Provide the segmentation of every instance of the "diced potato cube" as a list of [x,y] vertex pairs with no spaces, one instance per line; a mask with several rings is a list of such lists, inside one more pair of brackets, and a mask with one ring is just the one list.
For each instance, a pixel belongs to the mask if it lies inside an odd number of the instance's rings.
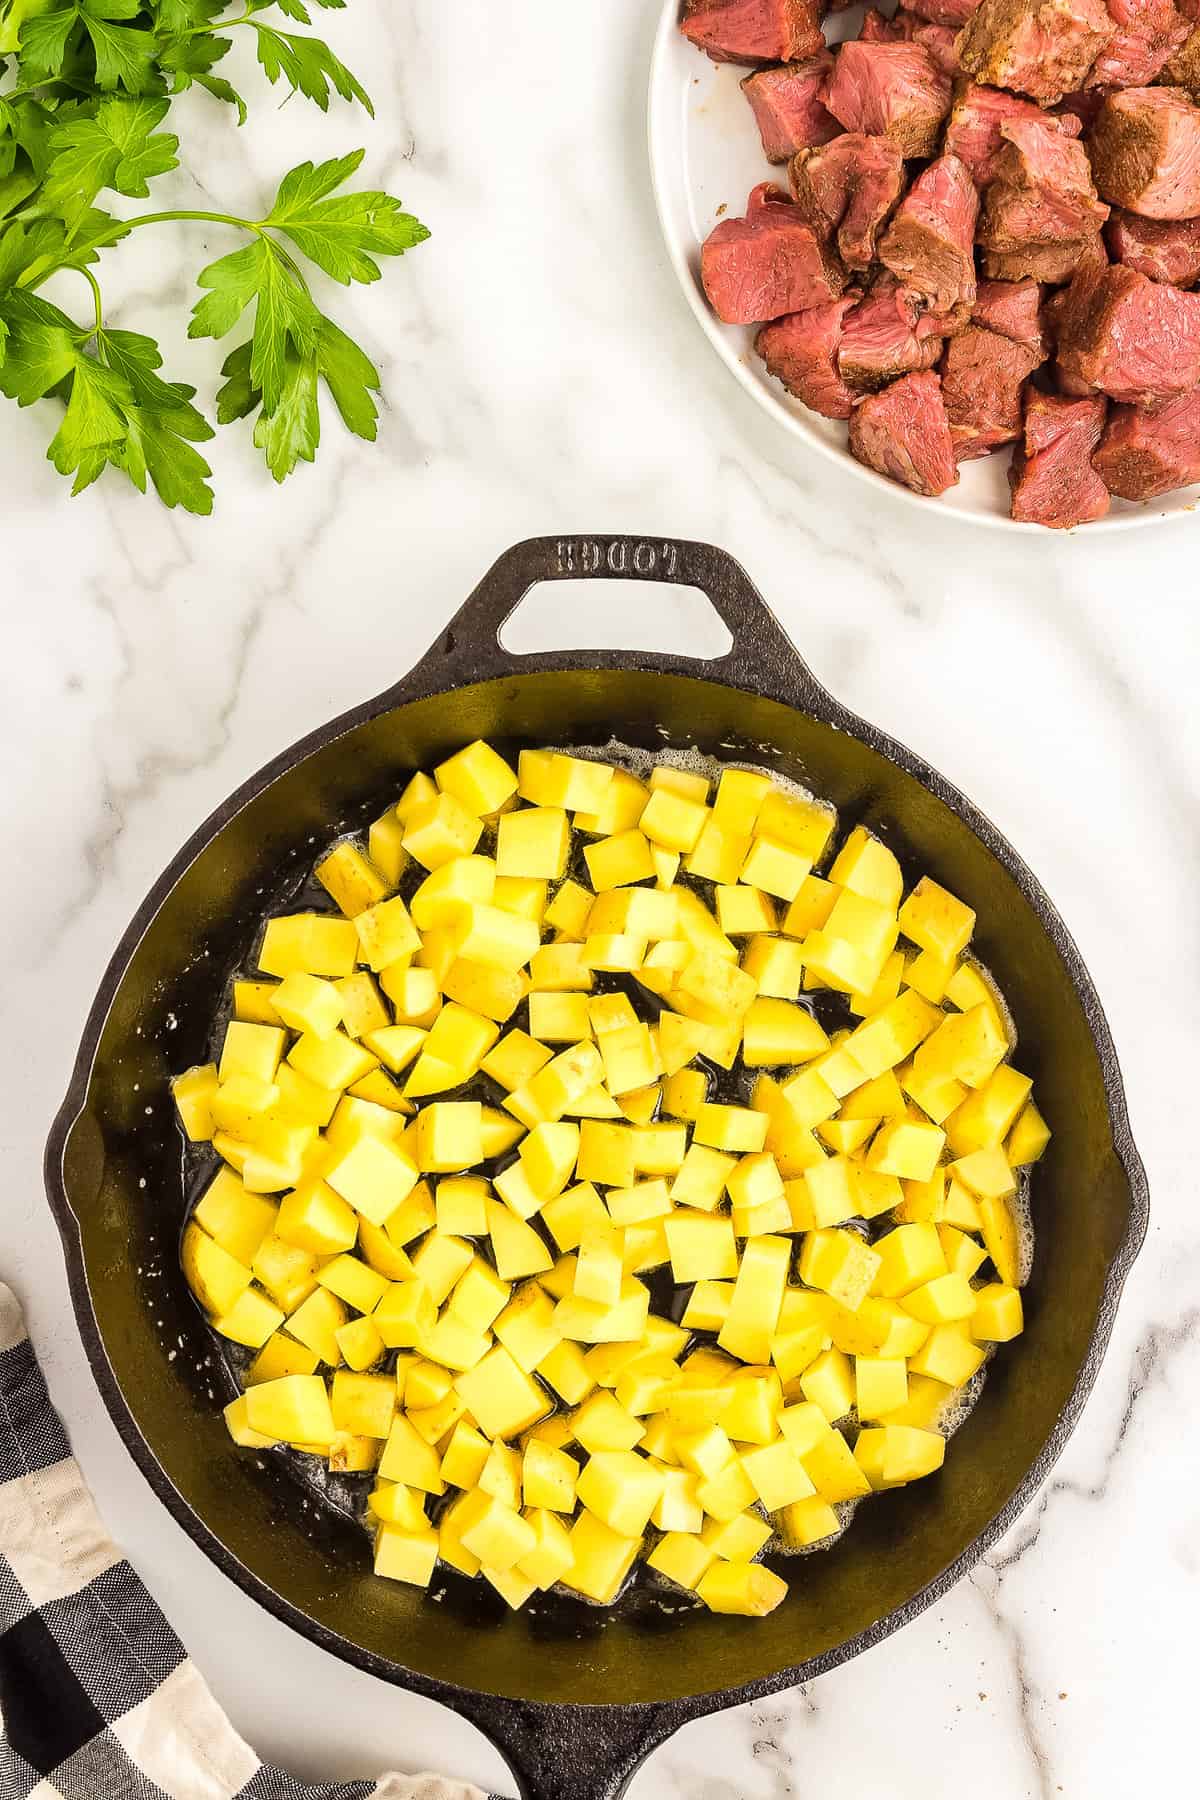
[[550,1061],[552,1053],[520,1029],[513,1029],[481,1059],[482,1070],[510,1093],[519,1088]]
[[431,1102],[418,1114],[416,1144],[418,1165],[422,1172],[452,1172],[476,1166],[484,1160],[481,1104],[476,1101]]
[[900,1298],[922,1285],[946,1273],[945,1259],[935,1225],[931,1223],[903,1224],[875,1242],[874,1250],[878,1260],[878,1269],[872,1291],[885,1298]]
[[781,1603],[788,1591],[786,1582],[762,1564],[717,1560],[699,1580],[695,1591],[712,1612],[753,1617],[765,1617]]
[[585,847],[584,855],[592,885],[596,893],[653,878],[655,871],[649,842],[639,829],[630,829]]
[[275,1204],[261,1195],[250,1193],[236,1173],[228,1167],[220,1167],[194,1209],[193,1217],[198,1225],[240,1263],[250,1265],[262,1242],[273,1230],[278,1210]]
[[865,1421],[880,1418],[906,1403],[908,1396],[907,1369],[903,1358],[866,1357],[855,1356],[854,1369],[856,1403],[860,1420]]
[[381,1226],[412,1191],[418,1181],[418,1170],[408,1156],[394,1144],[371,1136],[363,1136],[355,1141],[326,1171],[327,1185],[374,1225]]
[[830,1229],[809,1232],[805,1237],[799,1263],[800,1278],[808,1285],[829,1294],[853,1312],[866,1296],[880,1269],[879,1253],[855,1234],[844,1230]]
[[218,1071],[219,1081],[223,1086],[242,1076],[263,1084],[272,1083],[286,1044],[286,1035],[280,1027],[245,1023],[233,1019],[227,1026]]
[[563,1584],[599,1603],[608,1604],[615,1599],[642,1546],[642,1537],[626,1537],[614,1531],[592,1512],[585,1510],[579,1514],[570,1530],[572,1565],[562,1576]]
[[975,913],[931,878],[923,877],[900,909],[900,924],[905,936],[922,948],[944,958],[955,958],[965,949],[974,929]]
[[212,1239],[194,1223],[189,1223],[184,1232],[181,1253],[183,1271],[191,1289],[202,1306],[211,1314],[218,1316],[228,1313],[251,1284],[251,1270]]
[[534,993],[529,996],[529,1021],[531,1032],[544,1043],[575,1043],[592,1037],[592,1028],[588,1013],[588,1001],[585,993],[550,993]]
[[[233,984],[233,1017],[243,1021],[277,1026],[280,1022],[274,1008],[273,997],[279,984],[273,981],[235,980]],[[171,1084],[174,1092],[180,1083],[191,1077],[205,1074],[214,1065],[206,1065],[201,1069],[193,1069]]]
[[574,1559],[569,1531],[564,1523],[553,1512],[539,1507],[525,1515],[535,1534],[535,1547],[521,1558],[512,1573],[531,1583],[537,1590],[552,1587],[570,1568]]
[[241,1447],[250,1448],[271,1447],[277,1440],[252,1429],[248,1423],[246,1395],[242,1394],[224,1407],[224,1416],[229,1434],[233,1441]]
[[715,817],[710,817],[704,824],[694,847],[685,860],[685,867],[690,874],[724,886],[735,886],[743,880],[743,866],[751,847],[751,835],[717,823]]
[[947,1389],[961,1386],[974,1375],[984,1360],[984,1354],[974,1342],[968,1326],[960,1322],[935,1326],[919,1351],[909,1359],[909,1369],[914,1376],[925,1376],[945,1383]]
[[742,1059],[746,1067],[763,1067],[803,1062],[829,1049],[828,1036],[815,1018],[804,1009],[787,1001],[759,996],[752,1001],[743,1021]]
[[206,1142],[212,1139],[214,1127],[213,1108],[218,1082],[217,1068],[213,1063],[191,1068],[171,1082],[172,1094],[181,1123],[191,1142]]
[[594,1452],[577,1480],[578,1498],[587,1509],[618,1535],[640,1539],[662,1494],[663,1477],[649,1461],[632,1450]]
[[355,1435],[387,1439],[396,1410],[396,1383],[390,1375],[375,1375],[339,1370],[334,1373],[330,1394],[332,1418],[336,1430]]
[[513,1506],[494,1496],[477,1489],[464,1509],[465,1525],[460,1527],[460,1538],[463,1546],[486,1566],[502,1573],[513,1568],[518,1561],[536,1548],[537,1536],[532,1527]]
[[736,1154],[758,1153],[764,1149],[767,1127],[765,1116],[744,1107],[709,1102],[701,1110],[694,1128],[694,1144]]
[[512,1438],[549,1412],[549,1402],[543,1390],[502,1345],[496,1345],[474,1368],[458,1375],[454,1386],[486,1435],[493,1438]]
[[970,1329],[976,1340],[988,1342],[1007,1342],[1019,1335],[1023,1329],[1023,1311],[1020,1291],[1015,1287],[1002,1283],[991,1283],[982,1287],[975,1295],[975,1309],[970,1322]]
[[849,1055],[867,1078],[877,1076],[906,1060],[926,1037],[938,1027],[943,1015],[912,990],[905,990],[879,1012],[855,1028],[847,1042]]
[[579,1464],[562,1450],[531,1439],[526,1442],[522,1465],[522,1492],[524,1505],[568,1513],[574,1510]]
[[1012,1128],[1006,1143],[1006,1152],[1010,1165],[1014,1167],[1025,1166],[1039,1159],[1049,1141],[1051,1134],[1049,1128],[1036,1105],[1031,1100],[1024,1107]]
[[856,1447],[856,1457],[871,1476],[873,1486],[890,1487],[904,1484],[932,1473],[942,1466],[946,1442],[939,1434],[908,1426],[888,1425],[863,1432]]
[[1020,1244],[1015,1217],[1006,1197],[989,1197],[979,1199],[980,1227],[986,1249],[1001,1282],[1014,1287],[1020,1283]]
[[353,973],[358,956],[359,940],[353,921],[312,913],[301,913],[268,919],[258,957],[258,966],[265,974],[282,977],[297,971],[330,978],[346,977]]
[[425,801],[415,807],[407,818],[403,846],[409,855],[427,870],[434,870],[457,857],[468,855],[474,850],[482,833],[482,821],[450,793],[441,793],[434,799]]
[[494,1321],[495,1336],[526,1373],[532,1373],[561,1341],[562,1335],[554,1323],[554,1305],[551,1299],[536,1282],[530,1282],[521,1288]]
[[244,1386],[248,1388],[259,1383],[278,1379],[286,1375],[315,1373],[319,1360],[315,1353],[291,1339],[282,1331],[276,1331],[266,1342],[251,1363],[243,1378]]
[[335,1428],[325,1382],[320,1376],[295,1374],[256,1384],[246,1392],[246,1421],[251,1429],[273,1439],[296,1444],[329,1444],[333,1439]]
[[730,936],[738,936],[774,932],[777,928],[776,908],[771,898],[759,889],[742,883],[721,887],[716,888],[717,917],[721,930]]
[[440,1460],[434,1446],[426,1441],[405,1414],[397,1413],[393,1420],[379,1466],[379,1473],[382,1478],[397,1481],[423,1492],[439,1495],[445,1491],[445,1483],[440,1472]]
[[440,1473],[446,1484],[470,1490],[476,1486],[488,1460],[490,1446],[481,1433],[463,1419],[455,1426],[442,1457]]
[[901,1305],[915,1318],[929,1325],[941,1324],[969,1318],[975,1309],[975,1295],[966,1276],[960,1273],[948,1272],[915,1288],[901,1299]]
[[869,1168],[877,1172],[915,1181],[928,1181],[933,1177],[945,1140],[945,1133],[932,1123],[921,1123],[901,1117],[886,1121],[875,1136],[867,1159]]
[[821,1354],[798,1379],[805,1398],[817,1406],[831,1423],[846,1416],[855,1402],[853,1371],[848,1358],[840,1350],[830,1349]]
[[399,883],[408,863],[408,856],[403,847],[404,826],[393,807],[370,825],[368,832],[368,854],[371,861],[394,889]]
[[342,1253],[324,1264],[316,1275],[317,1282],[361,1313],[370,1313],[386,1291],[389,1284],[387,1280],[356,1257]]
[[262,1292],[249,1287],[240,1295],[227,1312],[214,1315],[211,1322],[215,1330],[232,1341],[254,1349],[260,1349],[284,1322],[283,1311]]
[[895,912],[901,901],[903,884],[900,867],[893,853],[864,827],[858,826],[851,832],[830,869],[830,881],[840,885],[850,892],[869,898]]
[[434,772],[439,789],[455,797],[469,813],[479,817],[498,811],[517,791],[518,777],[508,763],[487,743],[478,739],[436,767]]
[[774,1511],[813,1494],[814,1487],[794,1449],[785,1440],[781,1439],[774,1443],[742,1452],[740,1460],[758,1498],[769,1511]]
[[774,1236],[750,1237],[745,1245],[728,1315],[717,1339],[721,1347],[749,1363],[764,1364],[769,1361],[771,1339],[775,1333],[790,1264],[791,1246],[788,1239]]
[[423,1340],[434,1328],[436,1321],[436,1307],[424,1282],[414,1279],[392,1283],[371,1316],[387,1348],[411,1348]]
[[397,1525],[414,1532],[424,1531],[428,1523],[424,1494],[411,1489],[402,1483],[378,1481],[368,1497],[368,1510],[374,1518],[388,1524]]
[[489,1199],[487,1210],[488,1230],[497,1272],[502,1281],[508,1282],[543,1273],[551,1268],[553,1259],[542,1240],[535,1231],[500,1202]]
[[401,1204],[385,1221],[386,1234],[393,1245],[401,1247],[432,1228],[436,1222],[436,1208],[429,1182],[420,1180]]
[[410,1532],[398,1526],[383,1523],[377,1532],[373,1567],[376,1575],[426,1588],[431,1581],[438,1554],[438,1533],[431,1527],[421,1532]]
[[349,1322],[335,1331],[335,1338],[340,1355],[349,1368],[356,1371],[368,1370],[383,1357],[386,1348],[378,1329],[371,1318],[363,1316]]
[[820,1494],[796,1502],[781,1511],[777,1519],[777,1525],[784,1543],[793,1548],[806,1548],[837,1535],[841,1529],[841,1521],[831,1505]]
[[481,1236],[486,1234],[487,1226],[486,1202],[489,1194],[489,1184],[481,1177],[463,1175],[444,1178],[438,1182],[435,1197],[437,1226],[440,1231],[456,1236]]
[[317,863],[314,872],[316,878],[334,900],[344,915],[351,918],[383,900],[393,891],[395,884],[353,843],[347,841],[339,844]]
[[646,1560],[648,1566],[688,1591],[694,1591],[699,1581],[715,1559],[715,1552],[705,1544],[701,1536],[691,1533],[672,1532],[665,1535]]
[[699,1281],[731,1279],[738,1274],[738,1258],[732,1223],[729,1219],[704,1213],[690,1214],[679,1212],[668,1218],[665,1225],[674,1280],[680,1284]]
[[422,1346],[428,1356],[448,1369],[464,1371],[475,1366],[491,1347],[492,1337],[489,1331],[478,1331],[453,1312],[446,1311],[433,1328],[422,1340]]
[[704,801],[660,785],[656,787],[651,783],[653,789],[639,820],[639,830],[652,843],[671,852],[690,853],[694,848],[711,814]]

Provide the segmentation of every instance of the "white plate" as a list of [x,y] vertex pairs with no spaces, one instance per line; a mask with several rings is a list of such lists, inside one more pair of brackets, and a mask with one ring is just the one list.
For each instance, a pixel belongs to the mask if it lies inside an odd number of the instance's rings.
[[[960,482],[937,501],[921,498],[860,464],[849,452],[845,425],[809,411],[770,376],[753,350],[754,328],[723,326],[708,306],[699,281],[699,247],[721,215],[741,215],[750,188],[767,178],[786,183],[786,170],[766,163],[752,112],[738,86],[746,69],[713,63],[678,32],[679,0],[665,0],[651,62],[648,115],[649,159],[656,201],[667,250],[689,305],[716,352],[746,390],[786,431],[867,482],[924,508],[936,506],[976,523],[1045,535],[1044,528],[1010,519],[1007,451],[961,465]],[[1144,506],[1115,499],[1108,518],[1082,528],[1089,534],[1143,525],[1194,511],[1200,498],[1197,485]],[[855,36],[862,12],[836,15],[831,36]]]

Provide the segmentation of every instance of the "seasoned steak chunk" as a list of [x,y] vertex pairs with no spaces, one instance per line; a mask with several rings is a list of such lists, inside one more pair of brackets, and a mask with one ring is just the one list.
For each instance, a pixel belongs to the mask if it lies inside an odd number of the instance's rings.
[[957,42],[961,65],[980,82],[1021,92],[1046,105],[1059,101],[1065,94],[1082,87],[1098,55],[1113,34],[1114,26],[1103,0],[984,0],[968,20]]
[[823,104],[824,85],[833,67],[833,55],[826,49],[811,57],[753,73],[740,83],[755,116],[768,162],[785,163],[800,149],[825,144],[842,129]]
[[904,184],[904,163],[900,150],[886,139],[849,131],[819,149],[798,152],[790,168],[791,184],[797,207],[804,218],[826,239],[835,238],[839,254],[847,268],[858,271],[867,270],[875,260],[877,235],[898,201]]
[[1182,288],[1192,288],[1200,278],[1200,218],[1177,221],[1159,221],[1144,219],[1133,213],[1116,211],[1109,222],[1106,237],[1113,260],[1134,269],[1153,280],[1169,283]]
[[955,484],[959,480],[939,378],[931,372],[907,374],[859,404],[850,420],[849,437],[851,451],[858,460],[922,496],[936,496]]
[[934,154],[951,99],[951,84],[922,45],[905,43],[866,43],[851,41],[840,45],[824,103],[848,131],[887,137],[906,158],[923,158]]
[[986,455],[1003,445],[1018,440],[1022,429],[1022,387],[1042,358],[1028,348],[994,332],[973,325],[947,343],[941,370],[943,395],[956,460],[960,462]]
[[1200,387],[1158,407],[1148,410],[1126,405],[1112,406],[1103,438],[1092,462],[1109,492],[1130,500],[1146,501],[1200,481]]
[[1200,215],[1200,110],[1182,89],[1144,86],[1115,93],[1107,97],[1089,136],[1088,144],[1097,188],[1107,200],[1149,218],[1167,220],[1187,219]]
[[[946,128],[944,149],[964,162],[981,189],[996,178],[998,160],[1007,143],[1000,128],[1007,120],[1043,121],[1048,115],[1032,102],[998,89],[981,86],[971,82],[961,82],[957,84]],[[1071,135],[1078,135],[1078,126],[1071,127],[1061,120],[1059,128]]]
[[879,258],[903,285],[923,295],[935,311],[946,312],[959,305],[974,305],[976,290],[973,244],[979,205],[976,187],[965,165],[951,154],[938,158],[921,173],[901,203],[879,247]]
[[1092,466],[1091,457],[1104,429],[1106,405],[1102,397],[1075,399],[1042,393],[1027,385],[1022,444],[1014,456],[1009,476],[1012,493],[1011,517],[1061,530],[1104,517],[1111,507],[1108,491]]
[[1008,338],[1035,353],[1039,364],[1046,356],[1046,345],[1041,320],[1042,289],[1037,282],[1027,279],[1013,282],[994,280],[981,281],[978,285],[976,302],[972,317],[974,323]]
[[756,348],[771,375],[780,380],[786,389],[810,408],[829,418],[848,419],[858,397],[843,380],[837,364],[844,316],[855,304],[858,296],[847,296],[782,318],[764,326],[757,335]]
[[723,220],[708,236],[701,250],[701,282],[716,315],[727,323],[759,323],[836,298],[845,289],[845,273],[828,247],[787,196],[767,183],[752,191],[744,218]]
[[950,321],[936,320],[920,312],[920,296],[901,288],[890,275],[881,277],[844,319],[838,354],[838,370],[847,385],[860,391],[878,389],[901,374],[933,368],[940,357],[943,337],[952,327]]
[[1117,400],[1145,406],[1170,400],[1200,384],[1200,295],[1186,294],[1126,267],[1117,265],[1085,269],[1075,277],[1055,316],[1060,374],[1073,390],[1099,391]]
[[1116,29],[1093,65],[1087,86],[1100,89],[1148,85],[1157,78],[1172,55],[1181,48],[1189,34],[1189,25],[1179,12],[1173,0],[1107,0],[1108,9]]
[[685,0],[680,27],[682,34],[716,61],[750,64],[783,62],[813,55],[823,47],[818,0]]

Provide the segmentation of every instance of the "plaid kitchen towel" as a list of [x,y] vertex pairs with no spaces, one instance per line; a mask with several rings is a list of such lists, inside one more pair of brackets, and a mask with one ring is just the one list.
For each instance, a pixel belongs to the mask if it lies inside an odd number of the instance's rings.
[[486,1800],[476,1787],[428,1776],[310,1785],[262,1763],[231,1725],[143,1584],[103,1529],[29,1343],[20,1307],[10,1289],[0,1283],[0,1720],[0,1797],[4,1800]]

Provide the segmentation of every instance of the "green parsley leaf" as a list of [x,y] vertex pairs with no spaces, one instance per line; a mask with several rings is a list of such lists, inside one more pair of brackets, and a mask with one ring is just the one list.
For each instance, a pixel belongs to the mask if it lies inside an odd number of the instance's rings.
[[127,435],[126,410],[128,391],[118,376],[90,356],[77,353],[66,411],[46,453],[60,474],[77,474],[82,478],[75,485],[76,492],[96,478],[93,459],[85,454],[120,444]]
[[306,257],[339,282],[372,282],[380,278],[380,268],[371,255],[398,255],[430,236],[428,231],[417,219],[401,211],[399,201],[384,192],[372,191],[329,197],[360,165],[364,154],[361,150],[316,166],[306,161],[285,175],[266,223],[282,230]]
[[328,318],[324,318],[318,335],[317,354],[319,372],[326,383],[346,427],[356,435],[368,441],[376,440],[377,410],[371,390],[379,391],[381,384],[378,371],[362,350]]
[[148,180],[177,166],[178,137],[154,131],[170,108],[166,99],[114,97],[101,100],[94,117],[73,120],[56,128],[50,135],[51,148],[56,154],[43,188],[44,203],[60,212],[69,225],[87,212],[101,188],[110,188],[126,196],[143,197],[149,193]]
[[151,32],[126,25],[123,21],[137,14],[140,0],[83,0],[82,20],[95,54],[95,76],[98,87],[107,91],[122,87],[130,94],[141,94],[154,85],[158,79],[154,67],[156,40]]
[[261,235],[250,244],[207,266],[198,277],[199,285],[211,290],[195,307],[188,335],[220,337],[230,331],[252,299],[256,302],[251,369],[252,380],[262,393],[264,411],[272,414],[282,397],[289,344],[302,356],[311,353],[320,316],[307,291],[275,245]]
[[20,30],[20,65],[25,75],[51,77],[59,75],[63,69],[69,41],[80,17],[72,0],[71,4],[39,16],[25,19]]
[[270,83],[276,83],[281,74],[292,90],[302,92],[324,111],[328,109],[331,86],[345,100],[357,99],[373,117],[375,111],[368,95],[356,78],[323,41],[278,31],[254,19],[249,22],[257,35],[257,57]]
[[289,349],[283,369],[278,402],[272,413],[261,412],[255,426],[253,441],[264,453],[269,469],[276,482],[282,482],[295,468],[299,461],[313,462],[320,439],[320,422],[317,392],[317,370],[315,354],[301,355]]
[[252,347],[248,340],[231,351],[222,366],[222,374],[228,378],[217,394],[217,418],[219,424],[231,423],[249,415],[261,403],[261,395],[251,379],[250,370]]
[[203,87],[216,98],[236,108],[239,126],[245,123],[247,112],[245,101],[229,81],[211,73],[216,63],[223,59],[233,45],[229,38],[202,33],[170,40],[161,47],[159,59],[172,93],[182,92],[194,84]]
[[17,288],[0,298],[0,312],[8,331],[7,353],[0,371],[0,391],[24,407],[50,393],[73,373],[83,333],[62,311],[40,297]]

